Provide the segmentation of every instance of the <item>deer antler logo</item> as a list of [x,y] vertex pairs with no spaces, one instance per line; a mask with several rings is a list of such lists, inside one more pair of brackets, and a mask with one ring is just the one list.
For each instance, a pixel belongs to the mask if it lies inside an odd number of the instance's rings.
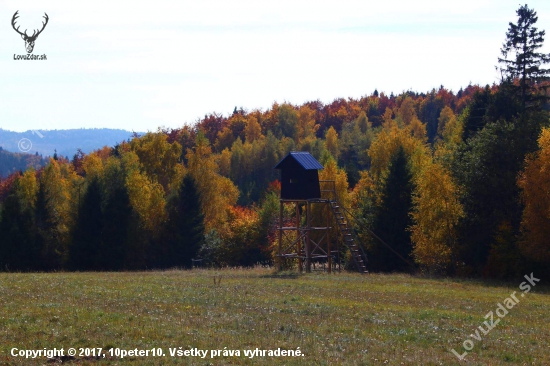
[[22,38],[25,42],[25,46],[28,54],[32,53],[35,43],[37,36],[43,31],[47,24],[49,19],[48,14],[44,13],[45,22],[42,22],[43,26],[41,30],[34,30],[31,36],[27,35],[27,30],[23,33],[19,31],[19,25],[16,29],[16,20],[19,16],[17,10],[12,18],[12,26],[16,32],[20,34]]

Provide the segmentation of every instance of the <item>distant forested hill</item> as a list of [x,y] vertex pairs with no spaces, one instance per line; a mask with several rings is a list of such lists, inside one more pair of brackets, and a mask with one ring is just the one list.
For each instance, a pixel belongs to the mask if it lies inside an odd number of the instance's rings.
[[10,174],[19,170],[24,171],[28,168],[32,167],[38,169],[43,166],[47,163],[47,159],[41,156],[36,154],[16,153],[9,152],[0,147],[0,177],[6,177]]
[[[55,149],[60,156],[67,156],[70,160],[79,148],[86,153],[105,146],[114,146],[115,144],[128,139],[133,135],[133,132],[116,129],[82,129],[60,130],[40,130],[21,132],[14,132],[0,129],[0,146],[5,150],[12,152],[27,152],[30,154],[38,153],[44,156],[53,156]],[[29,140],[21,142],[24,138]]]

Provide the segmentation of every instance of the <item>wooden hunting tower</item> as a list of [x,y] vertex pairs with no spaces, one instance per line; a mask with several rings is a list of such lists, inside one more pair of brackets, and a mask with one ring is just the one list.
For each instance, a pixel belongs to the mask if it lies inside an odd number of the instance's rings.
[[281,199],[302,200],[321,198],[318,170],[324,167],[308,152],[291,152],[277,164],[274,169],[281,169]]
[[[331,180],[320,181],[318,171],[325,168],[308,152],[291,152],[274,167],[281,170],[281,192],[278,237],[278,265],[281,270],[283,261],[297,260],[299,270],[311,271],[311,267],[318,263],[326,267],[330,274],[334,258],[339,260],[339,252],[336,243],[332,243],[331,237],[334,237],[333,229],[337,226],[345,243],[348,247],[358,270],[362,273],[367,273],[366,266],[366,256],[348,224],[348,218],[337,197],[335,181]],[[293,217],[284,218],[285,205],[292,205]],[[337,224],[332,227],[331,222]]]

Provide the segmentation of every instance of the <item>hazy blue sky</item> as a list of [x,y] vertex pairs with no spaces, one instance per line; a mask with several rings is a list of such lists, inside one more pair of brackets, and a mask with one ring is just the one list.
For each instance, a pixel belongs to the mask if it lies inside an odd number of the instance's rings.
[[[120,128],[138,131],[155,130],[158,126],[175,127],[190,123],[210,112],[230,114],[236,105],[248,110],[268,108],[274,101],[297,103],[319,99],[325,103],[340,97],[359,97],[375,90],[398,93],[404,90],[428,91],[443,84],[455,91],[471,83],[490,84],[499,80],[495,67],[509,21],[516,21],[517,0],[405,1],[361,1],[341,0],[332,2],[291,0],[215,1],[116,1],[21,1],[1,0],[0,5],[0,128],[17,131],[101,127]],[[43,33],[38,37],[33,54],[47,54],[47,61],[15,61],[14,55],[26,54],[23,39],[11,28],[11,17],[19,9],[21,30],[41,27],[43,11],[48,13],[50,21]],[[550,0],[529,2],[539,15],[537,26],[550,32]],[[550,52],[548,34],[544,51]]]

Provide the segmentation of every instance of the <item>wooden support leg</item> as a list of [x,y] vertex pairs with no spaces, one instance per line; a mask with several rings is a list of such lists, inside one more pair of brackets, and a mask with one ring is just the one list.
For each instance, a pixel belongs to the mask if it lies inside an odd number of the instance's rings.
[[[301,234],[300,229],[300,219],[299,204],[300,203],[296,202],[296,224],[295,222],[296,228],[296,232],[297,238],[299,238]],[[303,264],[303,260],[301,257],[301,253],[302,249],[301,240],[297,240],[297,249],[298,261],[299,271],[302,272],[303,268],[302,269]]]
[[280,201],[280,206],[279,225],[278,250],[279,254],[278,259],[278,267],[279,271],[282,271],[282,238],[283,218],[283,203],[284,202]]
[[330,274],[332,270],[332,255],[331,250],[330,229],[330,203],[327,202],[325,205],[326,207],[326,215],[327,219],[326,228],[327,247],[328,263],[328,273]]
[[311,217],[311,208],[310,203],[308,200],[306,207],[307,205],[306,214],[307,229],[306,234],[306,245],[305,249],[306,253],[306,272],[309,273],[311,272],[311,248],[310,239]]

